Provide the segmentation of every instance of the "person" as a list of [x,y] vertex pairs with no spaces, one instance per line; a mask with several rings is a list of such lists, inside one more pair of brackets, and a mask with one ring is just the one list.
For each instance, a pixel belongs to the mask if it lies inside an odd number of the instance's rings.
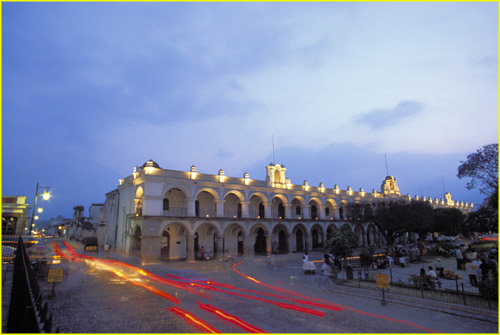
[[488,279],[488,275],[490,271],[490,268],[485,258],[481,258],[481,263],[479,267],[480,267],[481,272],[481,276],[483,280],[487,280]]
[[457,270],[462,270],[462,268],[463,258],[462,253],[459,246],[456,246],[455,249],[455,256],[457,263]]
[[478,281],[480,281],[482,279],[482,275],[480,267],[481,263],[480,258],[479,256],[476,256],[476,260],[475,258],[472,262],[476,269],[476,276]]
[[328,253],[325,253],[324,256],[324,263],[328,265],[329,266],[331,266],[331,259],[332,255]]
[[436,279],[437,279],[437,275],[433,269],[433,268],[434,267],[430,266],[429,265],[428,270],[425,274],[431,278]]
[[303,269],[305,272],[305,274],[310,274],[308,273],[315,274],[316,268],[315,264],[309,260],[308,252],[306,251],[303,257]]
[[465,266],[465,270],[469,277],[470,284],[475,287],[477,287],[477,280],[476,271],[476,267],[472,262],[472,260],[467,258],[466,261]]
[[205,253],[204,246],[202,246],[200,250],[200,252],[202,260],[206,260],[205,257]]
[[440,258],[437,258],[436,261],[435,266],[434,266],[438,276],[443,276],[444,267],[442,263]]
[[389,267],[393,267],[394,265],[394,259],[389,255],[386,256],[386,257]]
[[425,269],[424,268],[420,268],[420,275],[421,277],[425,277],[426,275]]
[[490,254],[490,256],[487,262],[491,272],[493,276],[497,276],[498,266],[498,264],[495,258],[494,254]]

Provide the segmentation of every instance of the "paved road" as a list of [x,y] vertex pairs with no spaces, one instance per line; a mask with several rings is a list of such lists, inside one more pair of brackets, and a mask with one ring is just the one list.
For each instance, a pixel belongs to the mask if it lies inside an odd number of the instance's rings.
[[[428,332],[432,330],[442,332],[497,333],[498,327],[497,319],[489,321],[475,317],[473,308],[470,315],[444,313],[417,305],[392,303],[384,307],[377,299],[344,293],[341,288],[334,286],[323,276],[304,275],[301,269],[300,254],[275,256],[272,260],[266,257],[247,259],[236,266],[237,270],[262,282],[257,283],[233,271],[233,262],[214,261],[189,263],[183,262],[170,262],[142,264],[142,268],[162,278],[171,275],[195,280],[192,284],[212,284],[202,289],[195,287],[193,293],[161,283],[146,278],[127,268],[116,265],[112,268],[129,277],[129,280],[118,276],[109,269],[98,269],[99,262],[75,262],[67,259],[63,260],[65,275],[64,281],[56,286],[56,296],[49,303],[54,315],[54,324],[63,332],[176,333],[205,332],[192,323],[166,309],[175,306],[193,314],[219,331],[229,333],[248,332],[242,326],[220,318],[208,311],[200,308],[200,304],[213,306],[225,313],[239,318],[250,327],[273,333],[379,333],[388,332],[393,333]],[[101,252],[85,254],[105,258],[113,258],[140,267],[140,259]],[[301,303],[276,297],[269,294],[327,304],[341,304],[341,311]],[[178,299],[180,303],[175,303],[145,288],[132,283],[151,286]],[[304,311],[286,309],[270,302],[289,304],[312,309]],[[213,281],[231,285],[239,289],[213,286]],[[46,283],[42,285],[47,296],[51,287]],[[263,292],[267,294],[244,291],[240,289]],[[177,283],[189,282],[176,278]],[[308,313],[325,313],[319,316]],[[60,244],[62,252],[68,251]],[[224,292],[212,291],[213,287]],[[73,244],[74,248],[82,248],[77,244]],[[297,297],[297,293],[306,297]]]

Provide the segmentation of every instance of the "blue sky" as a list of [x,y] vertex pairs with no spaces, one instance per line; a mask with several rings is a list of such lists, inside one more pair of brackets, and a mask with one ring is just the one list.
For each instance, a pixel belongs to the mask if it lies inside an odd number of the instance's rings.
[[241,177],[246,170],[251,178],[264,180],[266,164],[273,160],[271,138],[274,133],[276,162],[285,164],[292,183],[301,184],[306,179],[313,187],[323,181],[327,187],[378,189],[386,174],[384,156],[388,158],[389,172],[397,178],[401,192],[442,198],[445,189],[457,200],[480,203],[484,195],[465,189],[466,181],[456,178],[458,164],[481,146],[498,141],[498,3],[364,3],[2,3],[2,193],[6,195],[27,195],[31,204],[37,182],[51,186],[54,197],[46,204],[43,220],[60,214],[72,216],[72,206],[104,202],[106,194],[136,167],[151,158],[167,169],[186,170],[194,163],[199,172],[216,174],[221,167],[228,176]]

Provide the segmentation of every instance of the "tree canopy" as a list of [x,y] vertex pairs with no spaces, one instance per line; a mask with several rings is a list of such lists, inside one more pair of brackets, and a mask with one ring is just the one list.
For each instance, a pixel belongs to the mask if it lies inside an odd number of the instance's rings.
[[435,208],[434,213],[435,223],[433,231],[441,234],[451,236],[455,236],[459,234],[464,232],[464,221],[465,217],[461,211],[455,208]]
[[498,188],[498,143],[485,145],[474,153],[468,155],[466,161],[461,161],[461,164],[458,168],[458,172],[457,177],[461,179],[464,178],[471,178],[471,181],[467,183],[467,187],[469,190],[474,188],[479,187],[480,192],[489,195],[493,194]]
[[337,257],[345,258],[351,256],[354,250],[358,245],[358,240],[355,234],[350,230],[344,229],[338,230],[340,231],[335,231],[332,237],[326,241],[325,252],[330,253]]

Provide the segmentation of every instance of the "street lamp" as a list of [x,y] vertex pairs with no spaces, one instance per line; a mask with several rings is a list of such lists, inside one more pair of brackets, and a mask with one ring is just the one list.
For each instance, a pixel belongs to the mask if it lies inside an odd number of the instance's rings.
[[[44,189],[44,193],[42,195],[43,200],[47,200],[50,199],[50,194],[47,190],[51,188],[49,187],[43,187],[39,186],[39,183],[37,183],[35,195],[33,210],[31,218],[31,223],[29,226],[29,230],[28,234],[31,235],[32,231],[32,227],[34,226],[33,220],[34,222],[35,216],[35,212],[37,205],[37,201],[39,189]],[[38,217],[35,218],[38,219]]]

